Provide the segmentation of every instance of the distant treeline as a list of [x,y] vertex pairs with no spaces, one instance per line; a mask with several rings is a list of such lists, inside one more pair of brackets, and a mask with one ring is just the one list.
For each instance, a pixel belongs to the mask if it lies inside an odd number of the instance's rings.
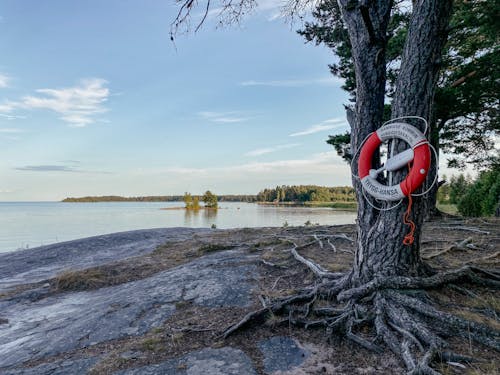
[[[62,202],[183,202],[183,195],[172,195],[170,196],[155,196],[133,197],[111,196],[93,196],[79,197],[77,198],[73,197],[65,198]],[[219,202],[227,201],[226,202],[256,202],[256,195],[218,195]]]
[[272,189],[263,189],[257,196],[257,200],[260,202],[352,202],[356,201],[354,189],[348,186],[334,187],[328,187],[309,185],[287,186],[283,185]]
[[[328,187],[309,185],[287,186],[283,185],[275,188],[265,189],[261,191],[256,195],[217,195],[219,202],[317,202],[356,202],[354,189],[348,186],[334,187]],[[133,197],[111,196],[90,196],[74,198],[70,197],[63,200],[63,202],[183,202],[183,195],[171,195],[169,196],[155,196]]]

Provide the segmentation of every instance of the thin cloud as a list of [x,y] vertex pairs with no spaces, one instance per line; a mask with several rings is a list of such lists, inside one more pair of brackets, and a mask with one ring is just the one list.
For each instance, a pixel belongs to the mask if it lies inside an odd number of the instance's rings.
[[18,108],[21,107],[21,103],[8,100],[7,100],[0,104],[0,113],[9,113]]
[[263,81],[253,80],[244,81],[239,84],[242,86],[256,86],[279,87],[289,87],[293,88],[300,87],[315,85],[325,85],[329,86],[333,85],[337,86],[343,84],[343,81],[336,77],[333,76],[329,77],[314,79],[296,79],[274,80],[267,80]]
[[7,75],[3,74],[0,73],[0,88],[5,88],[9,86],[9,83],[10,79]]
[[0,189],[0,194],[8,194],[16,192],[13,190],[5,189],[1,190],[3,189]]
[[204,119],[211,122],[224,124],[231,123],[237,123],[246,121],[250,118],[244,116],[239,112],[234,111],[232,112],[221,112],[203,111],[198,113],[199,116]]
[[68,166],[60,165],[28,165],[30,166],[18,167],[13,169],[23,171],[44,172],[64,172],[79,173],[81,172],[77,170],[72,167]]
[[72,87],[57,89],[49,89],[45,88],[36,90],[36,95],[31,95],[23,97],[20,101],[7,101],[0,105],[0,112],[10,113],[17,109],[24,109],[31,110],[36,109],[52,111],[60,115],[62,120],[72,127],[84,127],[97,121],[95,116],[108,111],[104,104],[110,95],[110,90],[106,87],[108,81],[98,78],[92,78],[79,81],[78,85]]
[[288,136],[293,137],[308,135],[328,130],[337,129],[345,125],[345,120],[341,118],[332,118],[334,119],[325,120],[319,124],[313,125],[310,127],[301,131],[293,133]]
[[[74,165],[26,165],[28,166],[17,167],[13,169],[20,171],[37,172],[48,172],[71,173],[75,173],[96,174],[111,174],[110,172],[102,171],[94,171],[84,170],[80,169]],[[71,164],[79,164],[77,162]]]
[[213,175],[214,173],[219,175],[241,173],[255,173],[259,174],[278,173],[285,171],[290,174],[297,174],[302,175],[305,173],[331,173],[332,166],[344,166],[344,162],[340,158],[335,151],[329,151],[312,155],[308,158],[302,159],[295,159],[281,160],[266,162],[254,162],[224,167],[201,168],[175,167],[164,169],[158,172],[165,173],[179,174],[186,175]]
[[0,128],[0,133],[5,134],[14,134],[23,133],[24,131],[23,129],[15,128]]
[[24,119],[27,117],[25,116],[13,115],[1,114],[0,112],[0,117],[9,120]]
[[259,156],[267,154],[276,152],[280,150],[287,149],[299,146],[301,144],[297,143],[291,143],[293,144],[288,144],[278,145],[273,147],[263,148],[252,150],[244,154],[246,156]]

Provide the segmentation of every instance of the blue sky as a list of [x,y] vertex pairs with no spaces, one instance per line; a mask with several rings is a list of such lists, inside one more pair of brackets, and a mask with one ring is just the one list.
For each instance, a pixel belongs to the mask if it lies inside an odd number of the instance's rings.
[[263,188],[286,184],[349,185],[351,180],[348,168],[325,142],[328,135],[348,129],[343,106],[348,97],[340,88],[341,82],[330,75],[327,65],[335,58],[327,48],[307,44],[295,31],[301,24],[291,26],[278,16],[280,3],[268,0],[239,26],[216,29],[216,20],[210,17],[199,32],[177,37],[175,46],[169,39],[170,24],[178,11],[173,1],[161,0],[18,1],[1,0],[0,12],[0,201],[39,200],[58,200],[68,196],[119,194],[128,196],[180,194],[188,190],[196,195],[209,189],[217,193],[256,193]]
[[214,20],[210,19],[199,32],[177,37],[175,47],[169,40],[170,23],[178,10],[170,1],[1,1],[0,10],[0,201],[57,200],[70,196],[116,194],[125,195],[178,194],[187,191],[200,194],[207,189],[220,193],[257,193],[261,188],[284,184],[346,185],[350,183],[348,170],[325,142],[329,133],[347,128],[343,107],[348,98],[340,88],[340,82],[330,75],[327,66],[334,58],[326,48],[306,44],[295,31],[300,25],[291,26],[276,16],[278,9],[272,2],[250,16],[239,26],[216,29]]

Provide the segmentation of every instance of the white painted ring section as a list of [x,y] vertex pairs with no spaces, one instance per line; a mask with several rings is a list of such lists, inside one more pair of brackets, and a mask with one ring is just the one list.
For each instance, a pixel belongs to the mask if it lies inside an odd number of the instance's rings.
[[380,183],[375,179],[368,175],[361,179],[361,183],[366,192],[377,199],[388,201],[397,201],[405,197],[399,184],[391,186],[387,186]]
[[398,138],[403,140],[413,147],[419,143],[427,140],[426,139],[422,132],[413,126],[406,123],[398,122],[385,125],[376,131],[379,138],[383,141],[388,140],[394,138]]

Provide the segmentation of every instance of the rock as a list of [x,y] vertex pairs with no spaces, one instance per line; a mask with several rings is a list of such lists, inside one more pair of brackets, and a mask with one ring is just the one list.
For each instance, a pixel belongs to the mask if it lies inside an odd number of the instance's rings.
[[0,254],[0,293],[17,284],[32,283],[53,277],[58,273],[66,269],[83,269],[130,257],[141,255],[152,252],[157,246],[168,241],[179,241],[191,238],[194,233],[206,232],[210,229],[174,228],[154,229],[130,231],[92,237],[29,249]]
[[211,307],[226,306],[245,306],[251,304],[250,293],[254,286],[249,280],[256,271],[255,260],[256,255],[247,254],[240,250],[228,250],[204,256],[186,264],[153,275],[144,279],[123,284],[89,291],[64,293],[52,296],[33,302],[29,300],[15,302],[2,306],[2,317],[9,321],[0,327],[0,370],[20,365],[28,360],[39,359],[123,337],[142,335],[153,328],[158,327],[175,311],[175,302],[188,300],[201,306]]
[[118,375],[154,375],[158,374],[181,375],[255,375],[257,374],[253,366],[251,359],[241,350],[229,347],[224,347],[219,349],[207,348],[193,352],[181,357],[168,360],[158,364],[140,367],[126,370],[116,373]]
[[48,363],[41,364],[34,367],[15,370],[8,370],[1,374],[8,375],[56,375],[79,374],[84,374],[96,364],[100,358],[97,356],[93,357],[74,359],[65,359]]
[[276,336],[269,339],[263,340],[258,343],[258,346],[264,357],[264,371],[269,374],[278,371],[285,371],[302,364],[309,355],[308,351],[301,348],[296,341],[288,337],[280,336]]

